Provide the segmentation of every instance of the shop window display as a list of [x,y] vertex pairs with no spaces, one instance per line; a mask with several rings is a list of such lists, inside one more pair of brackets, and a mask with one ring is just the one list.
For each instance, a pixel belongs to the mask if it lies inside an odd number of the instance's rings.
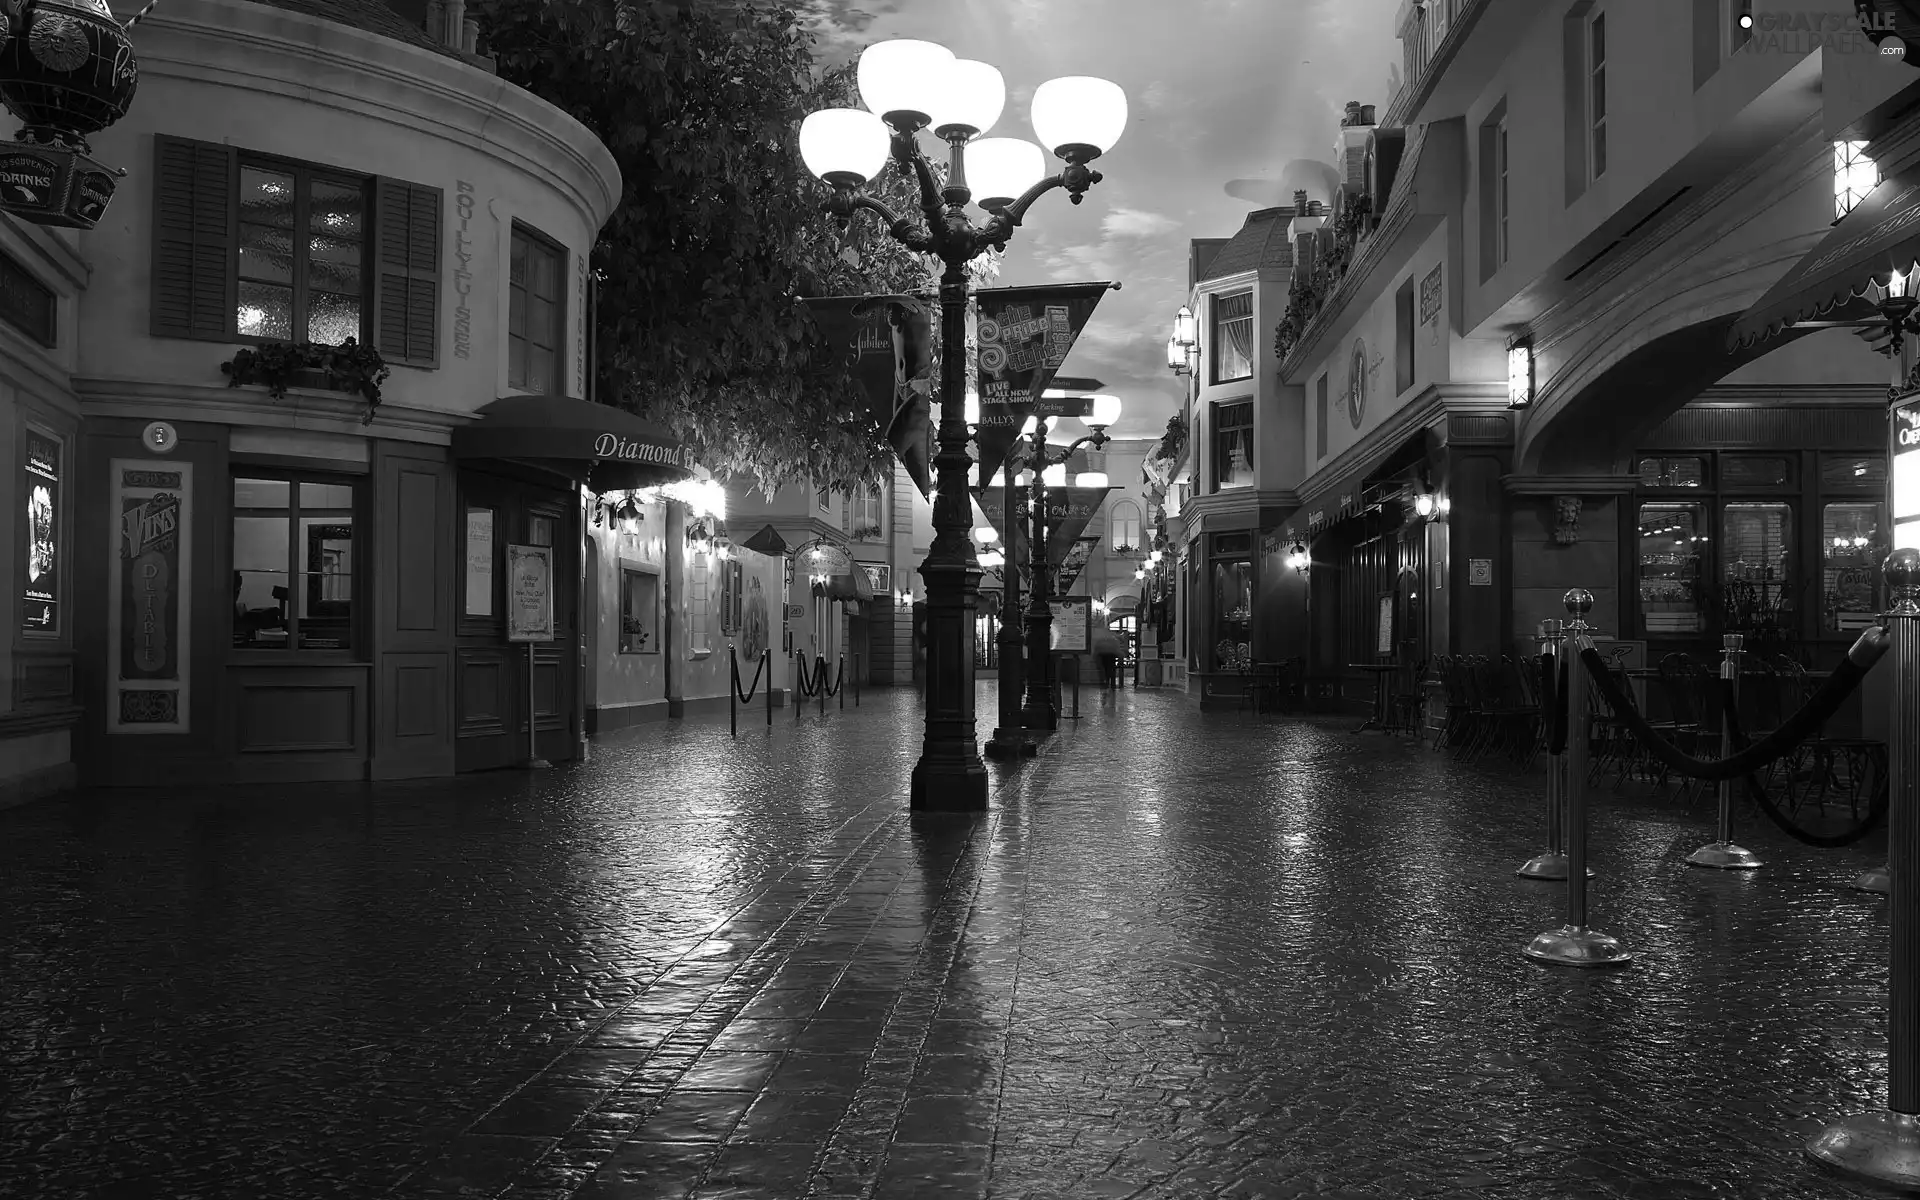
[[1221,671],[1244,671],[1251,667],[1251,633],[1253,566],[1250,559],[1215,561],[1213,585],[1215,612],[1215,669]]
[[1709,539],[1702,505],[1691,503],[1650,503],[1641,505],[1638,527],[1639,595],[1642,628],[1650,635],[1700,632],[1706,627],[1701,595],[1702,566],[1708,552]]
[[1821,630],[1839,633],[1861,630],[1877,622],[1880,608],[1881,576],[1880,564],[1889,551],[1883,504],[1868,502],[1826,504],[1822,513]]

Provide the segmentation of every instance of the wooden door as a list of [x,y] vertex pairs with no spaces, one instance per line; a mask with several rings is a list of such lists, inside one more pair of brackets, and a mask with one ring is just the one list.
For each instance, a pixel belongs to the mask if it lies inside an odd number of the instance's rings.
[[[465,567],[456,637],[456,771],[483,770],[517,765],[527,760],[528,671],[533,673],[532,696],[540,757],[553,761],[571,758],[575,753],[578,548],[570,493],[521,479],[467,469],[462,471],[460,515]],[[554,640],[533,644],[530,664],[527,644],[506,642],[506,548],[510,543],[553,546]]]

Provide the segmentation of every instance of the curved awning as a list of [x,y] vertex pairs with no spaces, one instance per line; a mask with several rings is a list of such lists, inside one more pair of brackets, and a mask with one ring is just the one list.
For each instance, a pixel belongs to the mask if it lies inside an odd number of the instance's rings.
[[1895,174],[1882,181],[1825,236],[1822,241],[1735,323],[1726,342],[1732,352],[1771,337],[1788,327],[1818,321],[1839,326],[1877,318],[1877,311],[1863,299],[1874,284],[1884,285],[1893,273],[1909,274],[1920,259],[1920,170]]
[[818,585],[821,594],[831,600],[871,601],[876,597],[866,572],[856,564],[849,571],[828,577],[824,584]]
[[691,478],[696,468],[692,451],[666,430],[623,409],[565,396],[516,396],[496,400],[478,409],[473,423],[453,431],[452,448],[457,458],[491,458],[523,463],[587,483],[600,493],[661,485]]

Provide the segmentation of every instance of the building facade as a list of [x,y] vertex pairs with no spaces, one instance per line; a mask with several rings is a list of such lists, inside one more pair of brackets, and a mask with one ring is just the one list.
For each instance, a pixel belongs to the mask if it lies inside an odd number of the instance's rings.
[[[1848,202],[1834,166],[1845,155],[1872,157],[1885,177],[1919,150],[1900,115],[1911,103],[1912,68],[1883,62],[1859,34],[1860,54],[1744,36],[1740,3],[1595,0],[1529,6],[1492,0],[1433,0],[1402,6],[1403,80],[1376,126],[1353,104],[1336,138],[1328,227],[1290,233],[1294,266],[1283,314],[1270,323],[1255,294],[1258,341],[1273,341],[1272,381],[1254,379],[1255,422],[1270,412],[1280,432],[1255,439],[1280,460],[1254,477],[1275,494],[1244,546],[1206,528],[1207,493],[1232,475],[1221,402],[1205,357],[1233,353],[1200,285],[1193,296],[1202,347],[1183,528],[1194,607],[1185,629],[1194,676],[1220,666],[1237,610],[1253,612],[1250,659],[1302,659],[1315,690],[1358,707],[1383,667],[1413,676],[1439,655],[1523,653],[1570,586],[1595,593],[1594,626],[1650,661],[1670,652],[1708,653],[1731,631],[1829,666],[1877,604],[1867,564],[1885,551],[1885,362],[1846,330],[1801,328],[1734,350],[1727,337],[1736,320],[1825,236]],[[1223,578],[1238,589],[1225,604],[1200,593]],[[1803,6],[1851,17],[1850,3]]]
[[[141,93],[129,117],[95,140],[96,153],[131,170],[105,223],[75,240],[88,268],[74,271],[68,402],[35,417],[59,441],[68,487],[59,633],[31,644],[72,654],[78,776],[94,784],[409,777],[506,765],[527,755],[529,710],[542,757],[573,758],[584,738],[584,473],[593,451],[564,466],[459,453],[456,434],[496,399],[583,396],[589,319],[588,251],[622,191],[612,157],[589,131],[548,104],[499,80],[473,52],[470,28],[435,37],[375,3],[313,17],[300,6],[223,0],[178,0],[140,25]],[[377,351],[391,375],[366,387],[364,360],[336,359],[333,381],[288,347],[349,340]],[[540,642],[510,643],[507,613],[531,587],[547,589],[552,627]]]

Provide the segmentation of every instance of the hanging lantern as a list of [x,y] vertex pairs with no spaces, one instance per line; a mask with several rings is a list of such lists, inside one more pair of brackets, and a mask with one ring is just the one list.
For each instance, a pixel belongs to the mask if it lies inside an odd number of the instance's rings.
[[87,138],[119,120],[127,112],[138,83],[137,61],[128,34],[102,0],[0,0],[6,24],[0,45],[0,103],[24,122],[14,141],[0,141],[0,209],[40,225],[90,229],[102,218],[124,171],[92,160]]

